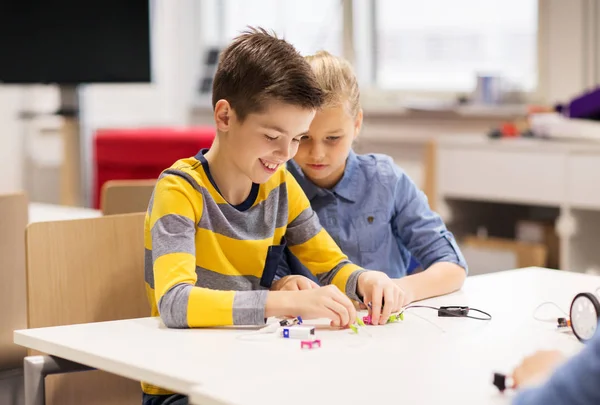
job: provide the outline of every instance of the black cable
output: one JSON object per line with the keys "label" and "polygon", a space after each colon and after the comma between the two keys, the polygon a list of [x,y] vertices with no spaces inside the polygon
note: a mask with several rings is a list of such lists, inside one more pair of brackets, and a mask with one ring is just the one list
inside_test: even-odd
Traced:
{"label": "black cable", "polygon": [[406,307],[405,306],[404,310],[411,308],[425,308],[435,310],[439,310],[439,308],[437,307],[422,305],[410,305]]}
{"label": "black cable", "polygon": [[434,309],[432,310],[437,311],[440,309],[436,307],[431,307],[428,305],[410,305],[406,307],[401,311],[403,312],[407,310],[407,309],[414,308],[421,308]]}
{"label": "black cable", "polygon": [[[468,318],[476,320],[482,320],[487,321],[492,320],[492,316],[488,313],[484,311],[475,308],[471,308],[463,306],[457,307],[436,307],[424,305],[409,305],[402,311],[412,308],[423,308],[430,309],[438,311],[438,316]],[[471,310],[482,314],[486,316],[485,318],[472,316],[468,314]]]}

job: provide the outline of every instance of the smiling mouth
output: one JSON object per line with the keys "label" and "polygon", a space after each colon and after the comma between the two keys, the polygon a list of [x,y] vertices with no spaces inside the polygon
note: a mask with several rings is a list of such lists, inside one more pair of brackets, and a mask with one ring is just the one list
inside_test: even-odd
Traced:
{"label": "smiling mouth", "polygon": [[269,170],[272,171],[276,170],[280,165],[282,163],[273,163],[265,161],[261,159],[259,159],[261,163],[263,166],[264,167]]}

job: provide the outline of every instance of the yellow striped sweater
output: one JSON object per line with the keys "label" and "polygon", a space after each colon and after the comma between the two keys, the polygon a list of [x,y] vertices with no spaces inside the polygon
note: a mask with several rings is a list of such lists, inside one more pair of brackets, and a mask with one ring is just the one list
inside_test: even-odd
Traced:
{"label": "yellow striped sweater", "polygon": [[205,326],[263,324],[267,288],[260,283],[265,270],[273,271],[277,264],[269,263],[269,252],[282,246],[285,240],[292,253],[324,284],[333,283],[354,299],[359,268],[349,262],[333,240],[321,226],[306,197],[293,176],[283,166],[264,184],[254,184],[247,200],[238,206],[233,206],[225,201],[211,177],[208,165],[201,151],[196,157],[180,160],[161,174],[150,202],[145,222],[145,278],[153,316],[160,316],[168,327],[200,327]]}

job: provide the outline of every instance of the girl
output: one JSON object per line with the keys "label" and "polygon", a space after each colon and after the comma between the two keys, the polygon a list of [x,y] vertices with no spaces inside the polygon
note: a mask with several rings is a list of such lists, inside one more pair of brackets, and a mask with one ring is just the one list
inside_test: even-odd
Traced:
{"label": "girl", "polygon": [[[325,105],[316,115],[310,126],[308,134],[303,137],[294,160],[288,163],[288,168],[306,193],[323,226],[334,239],[351,261],[365,268],[379,270],[391,276],[405,292],[404,304],[434,296],[446,294],[461,288],[466,275],[466,263],[452,235],[446,228],[440,217],[430,209],[426,197],[403,171],[388,156],[377,154],[357,155],[352,150],[352,144],[360,132],[363,116],[359,98],[359,89],[356,78],[349,63],[324,51],[307,58],[325,95]],[[412,255],[425,271],[407,276]],[[278,276],[289,274],[295,258],[291,257],[279,268]],[[296,274],[307,274],[296,270],[291,270]]]}

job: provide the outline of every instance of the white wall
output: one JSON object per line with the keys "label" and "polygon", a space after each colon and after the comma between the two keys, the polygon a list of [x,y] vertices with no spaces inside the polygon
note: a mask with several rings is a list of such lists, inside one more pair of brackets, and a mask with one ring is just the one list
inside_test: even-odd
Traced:
{"label": "white wall", "polygon": [[9,193],[22,189],[22,165],[20,157],[22,153],[21,137],[22,135],[18,119],[18,115],[21,102],[21,94],[20,89],[14,87],[0,86],[0,172],[3,174],[0,177],[0,193]]}
{"label": "white wall", "polygon": [[600,66],[596,63],[600,58],[600,49],[596,46],[600,32],[594,26],[600,25],[600,7],[595,0],[539,0],[540,25],[539,30],[539,57],[540,63],[539,94],[542,100],[548,102],[565,102],[585,89],[589,89],[600,81]]}

